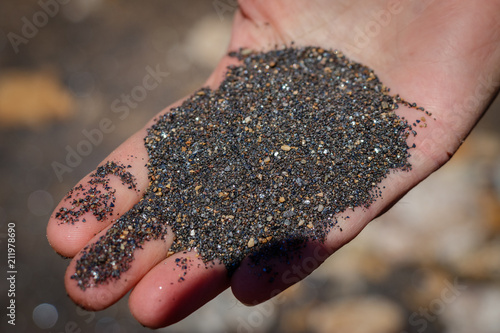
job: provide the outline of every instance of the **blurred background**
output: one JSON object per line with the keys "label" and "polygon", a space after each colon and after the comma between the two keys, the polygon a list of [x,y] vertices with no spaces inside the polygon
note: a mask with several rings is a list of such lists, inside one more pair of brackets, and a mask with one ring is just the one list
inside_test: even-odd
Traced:
{"label": "blurred background", "polygon": [[[67,1],[23,1],[0,1],[0,239],[1,249],[0,268],[7,273],[6,235],[8,222],[16,223],[16,327],[9,326],[4,312],[8,304],[8,285],[3,277],[0,286],[2,314],[0,332],[148,332],[129,314],[126,298],[105,311],[94,313],[81,310],[66,296],[62,277],[68,263],[51,249],[45,237],[45,226],[54,206],[79,179],[90,171],[117,146],[167,105],[190,93],[202,84],[226,49],[235,5],[232,0],[162,1],[77,0]],[[370,333],[413,332],[500,333],[500,104],[497,100],[452,160],[402,199],[392,210],[369,225],[355,241],[343,248],[310,277],[285,292],[281,302],[271,301],[252,308],[242,305],[227,291],[183,321],[160,331],[169,332],[356,332]],[[91,145],[82,146],[86,133],[99,128],[106,117],[113,127]],[[150,90],[140,89],[149,70],[157,68],[169,75],[158,79],[158,86]],[[69,151],[79,149],[85,155],[63,168]],[[133,96],[127,102],[123,95]]]}

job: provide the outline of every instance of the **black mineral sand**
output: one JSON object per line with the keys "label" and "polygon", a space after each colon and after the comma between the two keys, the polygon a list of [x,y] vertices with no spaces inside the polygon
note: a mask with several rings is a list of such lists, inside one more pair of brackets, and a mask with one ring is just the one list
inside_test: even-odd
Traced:
{"label": "black mineral sand", "polygon": [[394,113],[400,103],[409,105],[397,96],[393,96],[370,69],[347,59],[340,52],[307,47],[276,50],[265,53],[256,53],[245,50],[231,54],[242,61],[241,65],[229,67],[224,80],[217,90],[201,89],[179,106],[159,118],[149,130],[144,142],[149,154],[149,187],[140,202],[117,221],[99,241],[84,250],[84,255],[78,260],[76,272],[72,277],[82,289],[115,278],[128,269],[135,250],[148,240],[163,238],[169,225],[176,236],[170,252],[196,250],[205,262],[221,260],[231,274],[245,256],[288,240],[322,240],[335,224],[338,214],[357,207],[367,207],[380,196],[379,183],[393,170],[409,171],[409,147],[406,141],[413,128]]}
{"label": "black mineral sand", "polygon": [[[71,200],[71,208],[61,207],[54,217],[62,222],[59,223],[66,223],[73,224],[78,221],[83,214],[90,212],[100,221],[113,214],[113,208],[116,200],[115,195],[116,190],[112,189],[108,184],[109,180],[109,175],[114,175],[118,176],[124,185],[128,185],[128,189],[136,189],[135,177],[129,172],[125,170],[131,166],[126,166],[109,161],[103,165],[98,167],[95,172],[90,175],[90,179],[86,187],[81,184],[72,189],[67,195],[63,201],[67,201]],[[83,218],[81,222],[87,222]]]}

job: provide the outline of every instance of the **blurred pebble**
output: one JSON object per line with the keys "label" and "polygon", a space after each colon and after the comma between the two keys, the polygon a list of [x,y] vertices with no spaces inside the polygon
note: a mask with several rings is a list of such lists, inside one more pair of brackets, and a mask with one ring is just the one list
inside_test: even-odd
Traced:
{"label": "blurred pebble", "polygon": [[308,316],[308,326],[313,332],[320,333],[342,332],[349,333],[393,333],[400,332],[404,327],[404,314],[402,308],[393,302],[380,296],[368,296],[366,297],[355,297],[343,299],[336,302],[319,306],[312,309]]}
{"label": "blurred pebble", "polygon": [[54,203],[52,195],[46,191],[42,190],[36,190],[30,194],[27,205],[30,212],[37,216],[43,216],[51,213],[54,207]]}
{"label": "blurred pebble", "polygon": [[297,308],[293,308],[283,312],[281,316],[279,324],[281,331],[289,333],[297,333],[308,332],[308,320],[307,320],[309,313],[313,309],[314,305],[310,303],[307,303]]}
{"label": "blurred pebble", "polygon": [[[483,191],[479,199],[484,218],[482,221],[484,226],[489,231],[493,234],[500,235],[500,185],[499,187],[499,194],[496,193],[495,190],[490,189]],[[499,176],[500,174],[500,160],[499,162]]]}
{"label": "blurred pebble", "polygon": [[210,68],[214,68],[227,51],[229,43],[231,31],[231,22],[228,20],[221,21],[216,15],[207,15],[197,22],[189,31],[184,47],[185,54],[191,58],[192,62],[198,65]]}
{"label": "blurred pebble", "polygon": [[449,288],[450,284],[453,284],[453,277],[448,274],[445,270],[437,266],[433,266],[427,267],[425,266],[414,271],[410,282],[403,292],[403,300],[413,309],[417,309],[420,307],[426,307],[435,300],[441,298],[443,291]]}
{"label": "blurred pebble", "polygon": [[442,314],[441,318],[447,328],[447,332],[460,333],[468,333],[472,332],[479,333],[496,333],[500,332],[500,286],[484,286],[477,288],[469,288],[455,300],[448,304],[447,308]]}
{"label": "blurred pebble", "polygon": [[56,323],[58,319],[58,312],[56,308],[51,304],[46,303],[42,303],[34,308],[32,318],[36,325],[41,329],[48,329],[53,327]]}
{"label": "blurred pebble", "polygon": [[119,324],[114,318],[110,317],[104,317],[99,319],[95,325],[95,333],[120,333],[122,332],[121,328]]}
{"label": "blurred pebble", "polygon": [[42,71],[36,72],[32,71],[10,70],[4,70],[0,79],[0,127],[24,127],[37,128],[51,121],[66,119],[72,115],[75,103],[71,95],[68,91],[61,83],[57,77],[51,73]]}
{"label": "blurred pebble", "polygon": [[467,254],[461,261],[457,263],[455,267],[460,275],[471,279],[482,280],[486,280],[495,279],[500,280],[500,239],[489,242],[476,250]]}

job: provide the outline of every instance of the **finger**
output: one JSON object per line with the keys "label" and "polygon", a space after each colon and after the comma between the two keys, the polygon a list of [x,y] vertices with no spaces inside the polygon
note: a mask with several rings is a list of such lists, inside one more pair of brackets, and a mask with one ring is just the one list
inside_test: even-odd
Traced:
{"label": "finger", "polygon": [[285,289],[305,278],[327,259],[330,254],[330,250],[324,244],[317,242],[306,243],[302,240],[287,240],[269,246],[245,258],[232,277],[231,282],[232,291],[236,298],[244,304],[249,305],[257,305],[280,294]]}
{"label": "finger", "polygon": [[[115,243],[109,241],[116,236],[115,232],[124,232],[111,226],[101,232],[92,239],[90,245],[85,248],[73,259],[67,269],[65,276],[65,285],[69,296],[79,305],[88,310],[101,310],[113,304],[126,294],[149,270],[166,257],[168,250],[172,243],[173,237],[172,233],[168,232],[164,239],[147,240],[133,251],[133,260],[124,266],[123,255],[128,256],[129,250],[119,246],[113,247]],[[121,244],[129,244],[135,240],[129,234],[129,238],[125,238]],[[109,275],[119,273],[118,279]]]}
{"label": "finger", "polygon": [[151,328],[157,328],[170,325],[181,320],[215,297],[229,286],[229,280],[225,267],[219,263],[204,263],[194,252],[184,252],[172,255],[158,264],[144,277],[131,293],[129,300],[129,307],[135,318],[142,324]]}
{"label": "finger", "polygon": [[130,138],[106,158],[100,165],[105,167],[107,162],[114,163],[118,169],[103,177],[95,176],[95,171],[82,179],[79,183],[60,203],[56,208],[49,221],[47,229],[47,237],[52,247],[63,256],[71,257],[81,250],[93,236],[102,230],[137,203],[148,185],[147,170],[145,166],[148,155],[143,143],[144,131],[140,131]]}

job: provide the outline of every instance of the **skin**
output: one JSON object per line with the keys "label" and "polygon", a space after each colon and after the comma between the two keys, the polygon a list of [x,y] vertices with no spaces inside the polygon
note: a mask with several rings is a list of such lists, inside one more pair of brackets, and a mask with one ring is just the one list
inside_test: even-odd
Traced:
{"label": "skin", "polygon": [[[52,247],[60,254],[73,258],[68,268],[65,278],[67,292],[74,301],[87,309],[96,310],[104,309],[117,301],[133,288],[129,301],[130,311],[141,324],[153,328],[167,326],[182,319],[229,287],[240,301],[246,304],[256,304],[272,297],[309,274],[330,255],[350,241],[374,218],[388,209],[409,190],[448,161],[472,129],[497,93],[500,82],[500,21],[497,14],[500,10],[500,1],[372,1],[333,1],[329,0],[273,1],[242,1],[235,17],[229,51],[242,47],[263,51],[294,42],[296,46],[312,45],[341,50],[350,58],[371,67],[391,92],[418,104],[433,113],[427,118],[427,128],[418,130],[418,136],[408,139],[418,147],[411,151],[412,171],[391,174],[383,183],[383,196],[367,209],[357,209],[349,214],[350,219],[341,223],[343,231],[333,229],[324,244],[310,244],[304,251],[303,258],[289,265],[275,263],[280,275],[270,284],[268,277],[256,275],[260,267],[253,267],[244,262],[230,280],[223,265],[217,263],[211,270],[194,264],[181,284],[177,282],[180,273],[173,260],[179,257],[189,257],[194,263],[201,262],[195,253],[178,254],[165,258],[172,240],[171,234],[164,240],[147,242],[142,250],[135,252],[135,259],[130,270],[123,274],[120,280],[83,291],[69,278],[74,272],[75,263],[83,246],[93,242],[109,228],[112,218],[99,222],[90,214],[83,216],[88,222],[61,226],[54,217],[48,222],[47,235]],[[105,159],[132,165],[130,172],[136,176],[140,193],[129,190],[114,176],[110,185],[116,189],[115,213],[122,215],[138,201],[148,186],[146,163],[147,153],[142,141],[152,121],[141,130],[133,135]],[[236,61],[225,56],[205,84],[215,89],[221,81],[226,66]],[[397,112],[411,121],[425,115],[402,106]],[[383,9],[386,13],[378,23],[376,17]],[[67,204],[63,200],[56,209]],[[165,108],[162,113],[181,102]]]}

